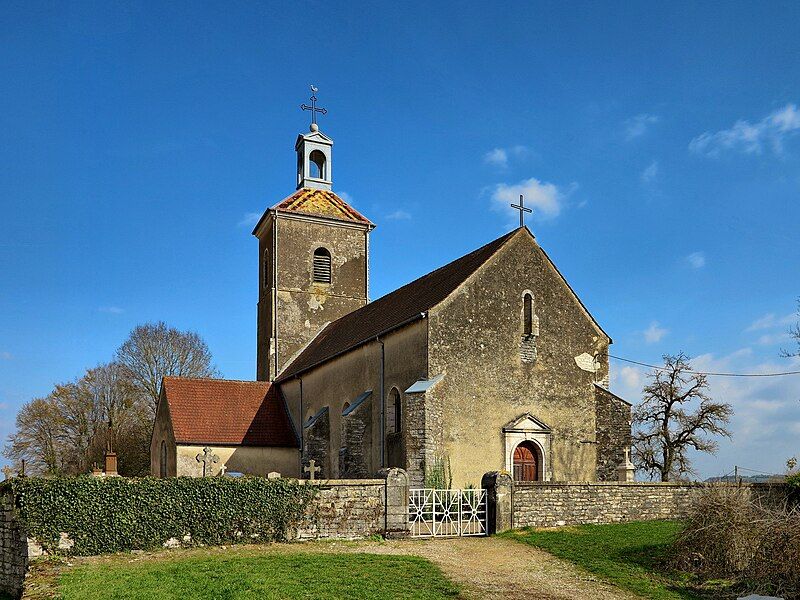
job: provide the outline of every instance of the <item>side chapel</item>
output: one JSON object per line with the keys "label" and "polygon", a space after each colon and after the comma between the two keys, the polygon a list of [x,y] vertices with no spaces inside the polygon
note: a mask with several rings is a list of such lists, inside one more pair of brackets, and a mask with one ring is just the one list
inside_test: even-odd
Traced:
{"label": "side chapel", "polygon": [[317,478],[366,478],[385,466],[407,469],[413,487],[422,487],[436,472],[457,487],[480,484],[484,472],[506,469],[518,481],[613,481],[631,443],[630,404],[609,391],[608,350],[612,340],[586,308],[527,227],[522,226],[375,301],[369,302],[369,237],[375,225],[332,191],[332,139],[319,130],[313,110],[310,131],[297,137],[297,191],[265,211],[252,233],[258,240],[257,381],[164,378],[151,445],[151,467],[153,476],[214,475],[227,471],[263,475],[275,471],[299,478],[311,458],[322,469]]}

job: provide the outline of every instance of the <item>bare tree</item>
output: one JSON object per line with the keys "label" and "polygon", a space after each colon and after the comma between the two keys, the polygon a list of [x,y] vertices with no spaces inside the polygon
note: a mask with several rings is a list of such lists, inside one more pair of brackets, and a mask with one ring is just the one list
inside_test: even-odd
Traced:
{"label": "bare tree", "polygon": [[639,469],[664,482],[692,472],[688,451],[692,449],[700,452],[715,453],[719,445],[707,435],[731,436],[726,427],[734,411],[729,404],[714,401],[707,393],[708,381],[705,375],[693,372],[685,355],[681,353],[676,356],[664,355],[664,368],[654,370],[649,376],[651,382],[643,388],[643,400],[634,410],[633,460]]}
{"label": "bare tree", "polygon": [[217,375],[216,369],[211,365],[211,354],[207,345],[196,332],[182,332],[161,322],[137,326],[116,353],[116,359],[127,371],[129,380],[136,392],[149,399],[151,409],[154,413],[158,402],[161,381],[164,376],[213,377]]}
{"label": "bare tree", "polygon": [[18,464],[24,459],[30,473],[51,474],[59,474],[62,469],[59,435],[61,427],[61,415],[56,403],[52,397],[46,397],[32,400],[21,407],[16,418],[16,431],[9,436],[8,444],[4,451],[4,455]]}

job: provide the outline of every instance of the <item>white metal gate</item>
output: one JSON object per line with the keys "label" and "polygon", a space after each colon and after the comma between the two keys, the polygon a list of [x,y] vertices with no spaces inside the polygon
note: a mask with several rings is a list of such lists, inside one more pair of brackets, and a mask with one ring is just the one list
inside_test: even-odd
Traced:
{"label": "white metal gate", "polygon": [[409,489],[409,518],[412,537],[437,537],[482,536],[487,534],[486,490],[480,489]]}

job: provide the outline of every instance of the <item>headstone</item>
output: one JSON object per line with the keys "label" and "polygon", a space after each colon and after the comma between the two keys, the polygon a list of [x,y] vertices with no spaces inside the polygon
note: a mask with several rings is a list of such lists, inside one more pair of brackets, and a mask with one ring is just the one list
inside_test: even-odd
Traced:
{"label": "headstone", "polygon": [[203,464],[203,477],[210,475],[213,465],[219,462],[219,457],[213,453],[213,451],[209,447],[205,447],[202,452],[196,455],[196,460]]}
{"label": "headstone", "polygon": [[304,467],[303,470],[304,472],[309,474],[309,479],[314,482],[315,478],[315,474],[321,471],[321,469],[318,465],[317,467],[314,459],[309,460],[309,466]]}
{"label": "headstone", "polygon": [[281,474],[278,472],[274,472],[274,471],[267,474],[267,478],[270,480],[278,479],[281,478]]}
{"label": "headstone", "polygon": [[11,479],[13,476],[13,469],[7,465],[3,467],[2,472],[4,473],[5,479],[6,480]]}
{"label": "headstone", "polygon": [[744,597],[738,597],[737,600],[785,600],[781,597],[765,596],[754,594],[752,594]]}
{"label": "headstone", "polygon": [[226,464],[223,463],[221,467],[220,466],[219,476],[224,476],[227,470]]}

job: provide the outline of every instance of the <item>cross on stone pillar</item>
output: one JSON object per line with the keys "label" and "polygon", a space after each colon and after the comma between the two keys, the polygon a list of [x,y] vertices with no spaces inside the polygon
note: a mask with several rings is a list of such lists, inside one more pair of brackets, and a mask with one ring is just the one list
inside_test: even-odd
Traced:
{"label": "cross on stone pillar", "polygon": [[11,479],[13,475],[14,470],[7,465],[3,467],[2,472],[4,473],[5,479],[6,480]]}
{"label": "cross on stone pillar", "polygon": [[210,470],[213,465],[219,462],[219,457],[213,453],[213,451],[209,447],[205,447],[202,452],[197,454],[196,457],[197,462],[203,463],[203,477],[206,477]]}
{"label": "cross on stone pillar", "polygon": [[309,466],[304,467],[303,470],[305,473],[309,473],[309,478],[311,481],[315,481],[315,473],[319,472],[322,470],[318,465],[317,467],[314,459],[309,460]]}
{"label": "cross on stone pillar", "polygon": [[520,195],[520,205],[511,204],[511,207],[518,210],[520,215],[520,227],[524,227],[524,213],[533,213],[532,209],[524,207],[524,196]]}
{"label": "cross on stone pillar", "polygon": [[224,476],[227,470],[227,468],[224,462],[220,468],[219,474],[220,476]]}

